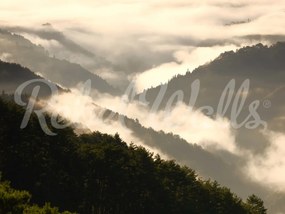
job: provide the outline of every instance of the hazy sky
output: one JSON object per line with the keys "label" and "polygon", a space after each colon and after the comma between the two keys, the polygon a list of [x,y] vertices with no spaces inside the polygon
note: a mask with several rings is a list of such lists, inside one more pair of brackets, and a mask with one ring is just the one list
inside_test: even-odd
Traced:
{"label": "hazy sky", "polygon": [[[220,0],[196,0],[188,1],[184,0],[172,1],[167,0],[127,1],[120,0],[116,1],[96,1],[91,0],[71,1],[64,0],[58,1],[44,1],[29,0],[21,1],[2,0],[0,8],[0,24],[7,26],[18,26],[42,30],[49,30],[42,27],[42,23],[51,23],[55,29],[64,33],[66,37],[74,41],[90,52],[109,61],[113,66],[97,69],[91,56],[76,56],[72,53],[59,53],[59,49],[63,44],[55,38],[48,41],[33,36],[34,41],[44,45],[51,52],[55,51],[61,57],[79,61],[89,69],[105,78],[110,82],[123,88],[127,84],[126,80],[136,80],[137,89],[141,90],[166,81],[176,74],[182,74],[216,57],[223,51],[237,48],[241,45],[251,44],[259,42],[270,43],[276,41],[276,37],[285,34],[284,22],[285,18],[285,0],[226,1]],[[264,37],[259,37],[255,35],[264,35]]]}

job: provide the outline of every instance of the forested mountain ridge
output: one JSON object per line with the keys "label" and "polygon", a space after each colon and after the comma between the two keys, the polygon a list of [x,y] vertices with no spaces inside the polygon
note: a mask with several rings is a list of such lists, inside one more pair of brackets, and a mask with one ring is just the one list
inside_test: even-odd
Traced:
{"label": "forested mountain ridge", "polygon": [[[211,153],[204,150],[197,145],[190,144],[178,136],[174,136],[173,134],[168,134],[162,131],[159,132],[152,129],[143,127],[139,122],[129,118],[127,116],[115,114],[115,117],[111,119],[116,122],[119,117],[123,117],[126,123],[126,127],[133,132],[136,137],[146,143],[146,145],[157,149],[163,153],[181,163],[192,166],[196,170],[204,176],[216,179],[220,182],[229,181],[235,185],[240,182],[235,180],[236,176],[232,174],[231,167],[220,158]],[[42,79],[42,77],[38,76],[28,69],[17,64],[4,62],[0,61],[0,88],[5,94],[8,99],[8,94],[13,93],[19,85],[27,81],[37,79]],[[30,94],[36,85],[41,86],[40,93],[41,97],[45,98],[51,95],[51,92],[47,84],[36,82],[25,89],[24,94]],[[218,172],[215,170],[218,166],[222,169],[223,173]],[[106,109],[106,113],[113,114],[115,113]],[[13,96],[9,96],[9,100],[14,100]],[[77,131],[79,130],[78,125],[74,125]],[[226,186],[229,183],[225,183]]]}
{"label": "forested mountain ridge", "polygon": [[[235,190],[238,194],[244,198],[249,194],[253,192],[259,195],[266,195],[261,187],[248,181],[242,180],[238,174],[240,173],[235,166],[226,162],[221,158],[214,154],[205,150],[199,146],[191,144],[178,136],[149,128],[144,127],[137,121],[122,115],[115,114],[114,121],[118,120],[118,117],[123,117],[126,123],[126,128],[132,131],[134,136],[143,141],[145,145],[149,146],[157,149],[167,156],[176,160],[180,163],[190,166],[202,175],[208,178],[216,179],[225,186],[229,186]],[[8,83],[13,85],[15,90],[18,86],[18,85],[28,80],[41,77],[37,76],[27,69],[22,67],[19,65],[11,63],[1,62],[0,76],[2,77],[1,89]],[[40,92],[50,95],[50,90],[46,84],[42,84]],[[246,191],[239,192],[241,186],[247,186]],[[32,90],[36,85],[31,85],[29,90]],[[12,96],[9,100],[13,100]],[[108,109],[107,112],[111,113]],[[7,92],[8,90],[4,88]]]}
{"label": "forested mountain ridge", "polygon": [[60,208],[81,213],[188,213],[265,213],[262,200],[255,196],[251,196],[245,203],[227,188],[221,186],[216,182],[201,180],[194,171],[189,168],[180,166],[173,161],[164,161],[158,156],[154,157],[142,147],[128,146],[120,139],[119,135],[111,136],[97,132],[87,135],[76,136],[71,128],[56,130],[57,136],[48,136],[43,133],[35,115],[31,119],[27,128],[23,131],[19,128],[24,113],[23,109],[10,102],[0,100],[0,145],[0,169],[3,179],[11,181],[14,188],[27,190],[33,194],[32,202],[42,205],[47,201]]}
{"label": "forested mountain ridge", "polygon": [[24,87],[24,91],[21,93],[24,94],[31,95],[32,91],[33,90],[35,86],[40,86],[39,97],[48,97],[52,95],[51,87],[50,89],[49,85],[51,85],[55,88],[60,92],[67,92],[68,90],[63,89],[59,86],[54,83],[48,81],[37,75],[27,68],[25,68],[18,64],[12,63],[4,62],[0,60],[0,89],[2,93],[4,93],[13,94],[20,85],[24,83],[30,82],[27,86],[28,87]]}
{"label": "forested mountain ridge", "polygon": [[[226,154],[226,157],[230,157],[230,154],[225,153],[218,154],[205,149],[194,142],[187,141],[178,135],[173,133],[168,133],[161,130],[155,130],[152,128],[143,126],[139,121],[106,109],[103,109],[104,113],[102,117],[103,121],[107,123],[114,122],[118,122],[124,125],[128,129],[130,130],[135,137],[143,142],[147,147],[156,149],[161,153],[172,159],[175,159],[178,163],[190,166],[202,176],[216,180],[223,185],[228,186],[241,196],[245,197],[252,192],[259,195],[265,195],[269,192],[260,185],[250,181],[243,176],[239,168],[240,167],[239,163],[234,155],[230,161],[222,157],[222,156]],[[241,186],[246,188],[241,190]]]}
{"label": "forested mountain ridge", "polygon": [[[250,116],[249,121],[253,118],[249,110],[249,105],[253,102],[258,101],[260,106],[256,109],[257,121],[263,122],[259,127],[248,129],[244,125],[238,128],[233,128],[234,141],[237,148],[251,153],[260,157],[261,163],[265,163],[267,159],[268,148],[272,148],[272,141],[263,133],[264,127],[267,132],[285,133],[285,102],[284,98],[285,88],[285,42],[280,42],[270,46],[259,44],[240,48],[240,49],[223,53],[216,59],[189,72],[184,75],[178,75],[165,84],[146,90],[135,97],[151,107],[155,104],[159,103],[159,110],[164,110],[170,101],[174,101],[170,109],[175,109],[178,97],[182,97],[182,102],[190,107],[194,107],[194,111],[202,107],[213,107],[213,113],[207,114],[207,111],[202,111],[213,120],[220,117],[224,117],[234,124],[236,112],[233,107],[235,97],[246,98],[245,103],[241,108],[241,111],[237,118],[237,123],[240,124]],[[266,204],[271,205],[272,213],[276,213],[284,211],[284,193],[281,192],[263,193],[258,194],[265,198]],[[228,96],[229,91],[233,92],[232,100],[229,99],[229,105],[223,116],[219,115],[217,111],[219,104],[222,103],[224,108],[229,97],[225,96],[225,102],[220,102],[225,88],[230,82],[234,83],[234,87],[227,91]],[[231,157],[221,154],[227,163],[233,160],[235,166],[236,163],[239,169],[243,167],[246,156],[242,156],[232,159]],[[230,186],[235,192],[246,190],[249,183],[247,182],[240,186],[234,186],[228,183],[232,179],[228,179],[224,185]],[[244,91],[238,95],[238,91],[244,82],[249,82],[249,91]],[[197,100],[191,103],[190,99],[197,91],[198,87]],[[187,122],[187,117],[191,118],[191,115],[182,115]],[[160,91],[163,91],[163,87],[167,88],[165,92],[159,95]],[[195,86],[198,80],[200,87]],[[239,173],[236,178],[241,177]],[[270,194],[270,198],[265,196]],[[258,184],[262,184],[261,180]],[[161,102],[154,102],[161,100]]]}
{"label": "forested mountain ridge", "polygon": [[[248,116],[248,105],[255,100],[259,100],[262,102],[269,99],[271,103],[270,110],[260,107],[258,112],[267,123],[271,129],[283,132],[285,129],[285,122],[281,116],[285,114],[284,110],[285,102],[283,98],[285,90],[285,63],[284,59],[285,51],[285,42],[280,42],[271,46],[267,46],[260,44],[241,48],[236,51],[225,52],[213,61],[199,67],[191,72],[184,75],[179,75],[171,80],[166,84],[167,88],[160,105],[160,109],[164,109],[171,96],[180,90],[183,94],[183,102],[188,105],[190,97],[195,92],[191,88],[192,83],[196,80],[200,81],[199,93],[194,106],[197,109],[204,106],[210,106],[214,108],[214,118],[217,111],[217,107],[220,101],[221,96],[226,86],[231,80],[235,80],[235,96],[237,91],[244,81],[248,79],[250,83],[246,101],[239,118],[241,120]],[[145,96],[146,101],[152,105],[157,97],[159,93],[161,86],[149,89],[143,92]],[[224,116],[230,119],[232,103],[230,103],[229,107]]]}
{"label": "forested mountain ridge", "polygon": [[66,60],[61,60],[54,57],[49,56],[49,54],[42,46],[33,44],[32,42],[22,36],[12,33],[6,30],[0,29],[0,55],[3,60],[20,64],[23,66],[28,68],[35,72],[41,73],[43,77],[51,81],[59,84],[67,88],[75,87],[78,83],[84,82],[89,79],[92,81],[94,88],[100,92],[113,94],[117,94],[119,91],[115,89],[110,85],[103,79],[97,75],[90,72],[78,64],[70,62]]}

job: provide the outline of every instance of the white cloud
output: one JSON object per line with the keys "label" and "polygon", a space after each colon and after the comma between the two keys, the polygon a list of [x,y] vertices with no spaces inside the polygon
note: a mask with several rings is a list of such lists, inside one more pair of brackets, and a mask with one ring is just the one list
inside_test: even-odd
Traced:
{"label": "white cloud", "polygon": [[206,116],[201,112],[197,110],[193,110],[188,106],[182,103],[180,103],[173,108],[159,111],[150,110],[151,107],[148,107],[135,101],[131,102],[120,97],[104,96],[97,94],[93,94],[94,102],[100,104],[100,106],[110,109],[123,115],[126,115],[131,118],[138,119],[141,124],[146,127],[151,127],[157,131],[163,130],[167,133],[172,133],[177,134],[186,140],[190,143],[195,143],[209,150],[225,150],[235,154],[239,154],[239,151],[235,144],[235,138],[229,120],[221,118],[213,119]]}
{"label": "white cloud", "polygon": [[11,54],[9,53],[2,53],[0,56],[0,60],[4,61],[9,62],[11,58]]}
{"label": "white cloud", "polygon": [[264,135],[267,135],[271,142],[271,144],[264,154],[258,155],[248,154],[250,158],[249,159],[247,167],[245,169],[245,174],[247,174],[249,178],[260,183],[265,186],[270,187],[274,190],[278,192],[285,192],[285,173],[284,175],[285,169],[285,135],[280,133],[273,132],[267,131]]}
{"label": "white cloud", "polygon": [[200,65],[207,63],[219,56],[223,52],[235,49],[237,49],[237,47],[233,45],[227,46],[205,47],[190,48],[182,50],[177,51],[173,54],[177,62],[171,62],[165,63],[141,73],[136,75],[134,79],[136,86],[137,92],[142,92],[144,89],[157,86],[161,84],[167,83],[172,77],[179,74],[182,75],[189,71],[191,72]]}
{"label": "white cloud", "polygon": [[[95,105],[93,100],[88,96],[83,94],[83,90],[74,89],[69,93],[65,93],[57,95],[54,95],[51,99],[47,101],[46,105],[46,109],[54,115],[59,115],[64,118],[68,119],[71,123],[84,125],[82,127],[92,131],[96,131],[113,135],[119,133],[120,137],[128,144],[133,143],[139,146],[144,146],[146,149],[155,154],[160,154],[162,158],[168,159],[168,156],[156,149],[151,147],[147,146],[144,142],[133,135],[132,131],[127,128],[119,121],[103,121],[100,115],[101,109]],[[81,126],[78,127],[82,128]]]}

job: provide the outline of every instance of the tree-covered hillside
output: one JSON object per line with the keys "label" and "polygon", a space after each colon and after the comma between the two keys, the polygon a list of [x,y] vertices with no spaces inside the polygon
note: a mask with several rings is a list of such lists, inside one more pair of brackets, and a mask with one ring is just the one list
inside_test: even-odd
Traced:
{"label": "tree-covered hillside", "polygon": [[30,69],[35,72],[41,73],[45,78],[50,80],[53,82],[60,84],[64,87],[69,88],[77,86],[78,83],[83,82],[89,79],[92,81],[92,86],[97,90],[101,92],[113,94],[117,94],[118,90],[115,89],[110,85],[103,79],[97,75],[92,73],[84,68],[79,64],[70,62],[66,60],[61,60],[51,56],[49,54],[42,46],[36,45],[31,42],[27,39],[22,36],[10,32],[6,30],[0,29],[0,55],[6,55],[5,61],[14,62],[19,64]]}
{"label": "tree-covered hillside", "polygon": [[[25,94],[30,95],[36,86],[40,86],[39,95],[39,97],[46,97],[51,96],[52,92],[50,87],[48,86],[51,85],[55,88],[57,88],[59,92],[68,91],[63,89],[54,83],[48,81],[37,75],[33,72],[27,68],[23,67],[19,64],[13,63],[4,62],[0,60],[0,90],[3,92],[10,93],[14,93],[21,84],[28,83],[26,87],[25,86],[22,93]],[[33,81],[35,82],[30,82]]]}
{"label": "tree-covered hillside", "polygon": [[[245,203],[227,188],[221,186],[215,181],[204,181],[190,168],[180,166],[174,161],[164,161],[158,156],[154,156],[143,148],[133,145],[129,146],[121,140],[118,134],[111,136],[97,132],[86,135],[76,136],[71,128],[53,130],[58,133],[55,137],[45,135],[38,122],[36,115],[33,115],[27,128],[21,131],[20,124],[25,110],[12,103],[0,99],[0,169],[3,180],[9,180],[14,188],[29,191],[33,196],[31,202],[43,206],[47,201],[63,210],[81,213],[115,214],[124,213],[171,213],[175,214],[184,213],[265,213],[262,200],[255,196],[250,196]],[[3,201],[3,193],[0,197]]]}
{"label": "tree-covered hillside", "polygon": [[[249,114],[249,105],[254,101],[258,99],[261,103],[270,100],[270,112],[267,108],[260,105],[257,111],[268,124],[269,128],[275,131],[284,132],[285,123],[282,118],[285,113],[284,109],[285,101],[283,98],[285,90],[284,82],[285,78],[285,63],[284,59],[285,49],[285,42],[280,42],[270,46],[265,46],[261,44],[248,47],[244,47],[235,51],[226,52],[221,55],[210,63],[203,65],[197,68],[192,72],[188,72],[184,75],[179,75],[171,80],[166,84],[167,88],[164,94],[160,95],[161,101],[159,108],[164,109],[169,101],[173,99],[173,106],[179,98],[187,105],[194,105],[195,109],[207,106],[213,107],[213,112],[210,116],[215,117],[219,113],[217,109],[220,103],[226,105],[220,101],[224,90],[231,80],[235,80],[234,88],[231,88],[234,92],[232,100],[237,96],[238,90],[245,80],[249,79],[249,89],[246,93],[247,96],[238,118],[238,122],[243,121]],[[145,99],[152,106],[159,94],[161,86],[144,91]],[[219,115],[231,119],[233,110],[233,101],[230,100],[229,106],[225,110],[224,115]],[[191,95],[193,98],[198,89],[197,99],[195,103],[190,102]],[[199,89],[195,83],[197,80],[200,82]],[[248,144],[248,140],[244,140],[244,144]]]}

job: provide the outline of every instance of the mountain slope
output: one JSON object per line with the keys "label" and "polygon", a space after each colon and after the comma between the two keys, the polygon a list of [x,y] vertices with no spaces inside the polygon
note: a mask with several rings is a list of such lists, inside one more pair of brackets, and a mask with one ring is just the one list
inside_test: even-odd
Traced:
{"label": "mountain slope", "polygon": [[100,77],[92,73],[85,69],[81,65],[74,63],[72,63],[66,60],[60,60],[54,57],[50,57],[46,50],[43,47],[35,45],[28,40],[23,37],[9,32],[5,30],[0,30],[0,55],[3,60],[11,62],[15,62],[34,71],[42,74],[45,78],[54,82],[60,84],[65,87],[70,88],[77,86],[78,84],[86,81],[89,79],[91,80],[93,88],[101,92],[113,94],[117,94],[118,92],[104,80]]}
{"label": "mountain slope", "polygon": [[[174,161],[165,161],[158,157],[154,157],[143,148],[132,146],[128,147],[117,135],[111,136],[99,133],[93,133],[89,135],[76,136],[71,128],[57,130],[58,136],[48,136],[43,133],[35,115],[32,116],[28,127],[23,131],[18,127],[24,114],[24,110],[12,103],[3,102],[0,98],[0,113],[4,116],[0,118],[0,170],[4,179],[9,179],[16,188],[29,190],[34,196],[33,201],[40,204],[49,201],[62,209],[73,210],[82,213],[125,213],[164,213],[168,214],[185,213],[234,213],[239,214],[250,213],[257,208],[263,209],[263,202],[255,196],[248,197],[248,202],[244,202],[227,188],[221,186],[216,182],[198,180],[196,173],[191,169],[177,165]],[[48,115],[46,120],[50,121]]]}
{"label": "mountain slope", "polygon": [[[285,129],[285,121],[282,116],[285,114],[285,100],[282,98],[285,91],[285,63],[284,59],[285,51],[285,43],[279,43],[268,47],[260,44],[250,47],[245,47],[240,49],[235,52],[232,51],[221,54],[218,58],[207,64],[199,67],[192,72],[185,75],[180,75],[170,80],[167,85],[167,89],[160,105],[160,109],[164,109],[171,96],[180,90],[183,94],[183,102],[188,104],[191,96],[195,90],[191,90],[191,84],[196,80],[200,80],[200,88],[197,100],[193,107],[198,108],[205,106],[209,106],[213,107],[214,113],[210,116],[215,117],[222,93],[227,84],[234,78],[236,84],[234,89],[236,94],[238,89],[245,80],[249,79],[250,87],[247,95],[247,99],[238,119],[242,122],[249,114],[248,106],[253,100],[260,100],[262,105],[264,101],[271,101],[270,109],[264,108],[260,106],[257,111],[268,124],[270,129],[283,132]],[[160,86],[144,91],[145,98],[152,105],[159,94]],[[228,118],[231,118],[231,109],[233,105],[233,99],[224,115]]]}
{"label": "mountain slope", "polygon": [[46,97],[50,96],[52,92],[49,86],[47,85],[51,85],[59,91],[61,92],[66,91],[57,85],[42,78],[31,71],[27,68],[25,68],[20,65],[14,63],[10,63],[4,62],[0,60],[0,90],[4,92],[2,93],[14,94],[16,90],[20,85],[29,81],[38,80],[40,80],[29,84],[24,89],[22,93],[23,94],[31,95],[32,91],[36,86],[40,86],[39,97]]}
{"label": "mountain slope", "polygon": [[[252,193],[260,195],[265,195],[269,192],[260,185],[250,181],[242,175],[241,169],[239,168],[241,163],[238,160],[238,158],[225,152],[225,153],[221,155],[207,150],[196,144],[191,142],[188,142],[179,136],[172,133],[167,133],[161,130],[160,131],[145,127],[139,123],[139,121],[129,118],[126,116],[115,113],[107,109],[104,114],[103,120],[107,123],[111,121],[123,122],[126,127],[131,130],[133,135],[143,142],[148,147],[157,149],[160,152],[170,158],[175,159],[178,163],[183,164],[192,168],[204,177],[210,178],[216,180],[224,185],[229,186],[237,192],[240,196],[245,197],[249,194]],[[231,157],[230,161],[222,157],[223,155],[227,157]],[[112,117],[109,116],[111,113]]]}
{"label": "mountain slope", "polygon": [[[176,160],[180,163],[191,167],[205,177],[213,178],[214,179],[225,185],[229,185],[233,188],[237,190],[248,181],[241,180],[237,175],[237,167],[232,164],[227,163],[222,159],[216,155],[209,152],[203,149],[200,146],[191,144],[178,136],[160,131],[156,131],[151,128],[144,128],[139,122],[122,115],[115,114],[114,118],[112,118],[112,121],[118,121],[119,117],[123,117],[127,128],[132,131],[133,135],[150,147],[155,148],[167,156]],[[7,92],[12,92],[22,83],[29,80],[41,78],[29,70],[20,66],[21,65],[0,62],[0,89],[3,89]],[[251,183],[247,183],[248,186],[247,191],[239,191],[238,194],[244,197],[252,192],[256,194],[264,194],[264,191],[257,185]],[[40,84],[42,93],[50,96],[50,89],[44,84]],[[30,94],[31,90],[38,84],[32,84],[25,92],[26,94]],[[107,110],[106,115],[115,113]],[[13,89],[9,91],[8,89],[11,88],[11,84]],[[5,87],[5,85],[9,85],[10,87]],[[216,169],[219,168],[222,172]],[[108,119],[106,123],[110,122]]]}
{"label": "mountain slope", "polygon": [[[267,46],[260,44],[250,47],[245,47],[236,51],[232,51],[221,54],[218,58],[209,63],[199,67],[191,73],[189,72],[185,75],[178,75],[163,86],[167,87],[165,94],[158,96],[162,86],[152,88],[137,96],[136,98],[148,102],[150,107],[155,104],[155,100],[160,98],[161,102],[159,108],[161,110],[165,109],[169,101],[176,95],[172,107],[177,103],[177,94],[183,95],[182,101],[187,105],[192,106],[193,102],[189,104],[190,97],[194,95],[197,88],[190,88],[196,80],[200,81],[200,86],[197,99],[194,105],[194,110],[207,106],[213,108],[213,113],[209,115],[207,111],[203,111],[206,115],[215,119],[217,115],[217,109],[219,105],[221,97],[225,88],[230,81],[235,80],[235,87],[230,90],[234,92],[227,110],[223,116],[233,123],[235,112],[233,103],[235,97],[243,98],[246,97],[245,103],[237,119],[237,123],[241,123],[249,116],[254,119],[249,110],[249,105],[256,100],[260,102],[257,112],[258,116],[267,124],[267,132],[285,133],[285,122],[284,118],[285,112],[285,102],[284,98],[285,90],[285,63],[284,59],[285,53],[285,43],[278,43],[271,46]],[[268,156],[268,148],[272,148],[272,141],[264,134],[262,125],[252,129],[248,129],[245,125],[240,128],[233,128],[233,134],[235,137],[235,143],[238,149],[245,151],[244,155],[233,159],[222,152],[221,155],[226,162],[232,162],[236,163],[237,169],[233,168],[232,170],[240,170],[245,168],[247,163],[248,153],[256,157],[260,157],[261,164],[266,163]],[[261,194],[263,196],[270,195],[270,197],[266,198],[266,202],[272,206],[271,213],[281,212],[285,209],[283,201],[285,197],[284,193],[272,191],[269,184],[264,184],[263,189],[269,188],[264,192],[268,191],[265,195]],[[241,96],[237,96],[238,88],[249,79],[249,91],[241,93]],[[238,187],[227,184],[236,191],[248,189],[247,183],[245,183]],[[181,115],[185,120],[192,115]],[[239,173],[240,180],[240,176],[247,177]],[[222,106],[225,107],[225,102]]]}

